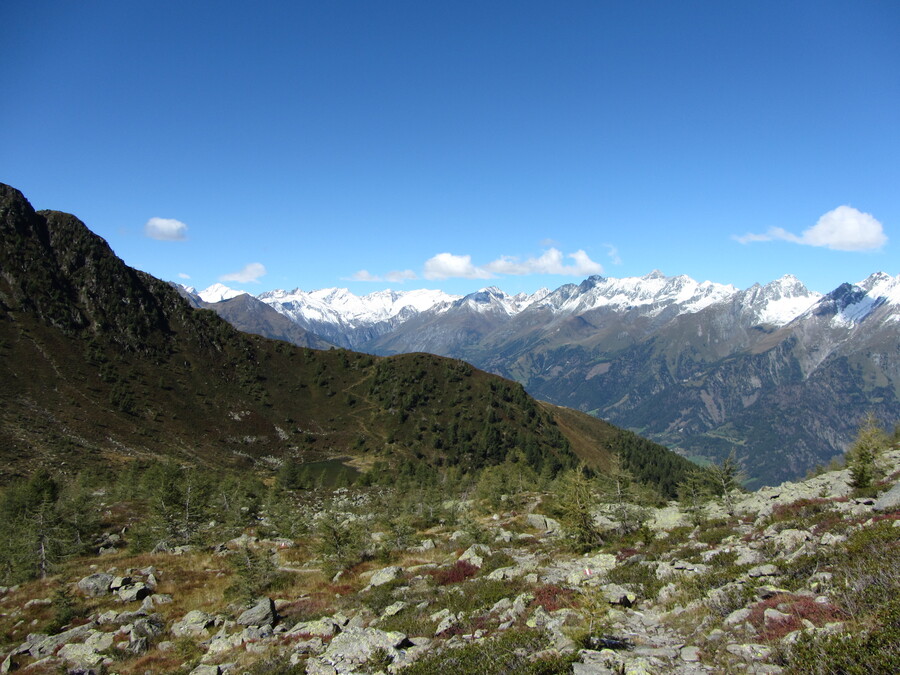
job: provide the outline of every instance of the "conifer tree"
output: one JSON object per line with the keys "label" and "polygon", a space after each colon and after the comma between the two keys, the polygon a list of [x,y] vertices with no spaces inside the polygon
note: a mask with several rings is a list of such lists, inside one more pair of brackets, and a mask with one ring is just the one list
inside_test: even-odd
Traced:
{"label": "conifer tree", "polygon": [[876,473],[876,461],[888,442],[888,438],[873,413],[869,413],[863,420],[856,437],[847,454],[847,464],[851,474],[851,485],[855,488],[860,489],[869,487],[874,481]]}

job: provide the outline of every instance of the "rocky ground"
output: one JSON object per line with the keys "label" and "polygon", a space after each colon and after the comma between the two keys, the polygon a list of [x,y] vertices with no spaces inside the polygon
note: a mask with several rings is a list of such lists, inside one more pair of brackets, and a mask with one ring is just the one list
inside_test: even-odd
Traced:
{"label": "rocky ground", "polygon": [[[564,526],[542,512],[542,495],[532,495],[525,510],[488,512],[463,503],[464,519],[415,533],[405,546],[331,576],[303,540],[266,540],[249,533],[211,548],[183,547],[139,555],[129,554],[119,533],[110,533],[96,558],[72,561],[51,578],[0,590],[0,623],[6,650],[0,672],[47,673],[304,673],[323,675],[384,672],[637,674],[764,673],[797,672],[789,656],[793,645],[816,636],[866,632],[868,589],[894,594],[900,586],[897,543],[900,535],[900,450],[883,457],[885,481],[869,496],[855,496],[847,470],[829,472],[808,480],[708,502],[693,511],[674,504],[652,511],[644,527],[627,535],[618,534],[615,507],[598,508],[597,521],[607,528],[603,544],[583,556],[567,551]],[[235,591],[243,575],[274,573],[269,594],[243,602]],[[345,518],[366,524],[364,509],[348,509]],[[369,530],[371,542],[383,541],[393,533]],[[242,567],[231,564],[240,555],[250,562]]]}

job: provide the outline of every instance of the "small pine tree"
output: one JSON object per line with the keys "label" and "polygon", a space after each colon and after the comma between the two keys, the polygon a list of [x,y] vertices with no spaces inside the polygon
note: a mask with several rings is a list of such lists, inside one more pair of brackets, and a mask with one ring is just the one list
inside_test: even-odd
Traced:
{"label": "small pine tree", "polygon": [[861,489],[869,487],[875,479],[877,459],[888,443],[888,437],[880,426],[875,415],[869,412],[863,421],[859,429],[855,440],[847,453],[847,465],[851,474],[851,484],[854,488]]}
{"label": "small pine tree", "polygon": [[593,509],[597,500],[590,483],[581,469],[570,471],[561,478],[559,493],[560,507],[562,511],[563,522],[576,549],[584,553],[603,543],[598,530],[594,522]]}
{"label": "small pine tree", "polygon": [[707,477],[714,495],[722,496],[723,504],[729,515],[733,515],[734,507],[734,492],[743,488],[742,484],[746,479],[746,475],[733,448],[728,456],[719,463],[707,467]]}

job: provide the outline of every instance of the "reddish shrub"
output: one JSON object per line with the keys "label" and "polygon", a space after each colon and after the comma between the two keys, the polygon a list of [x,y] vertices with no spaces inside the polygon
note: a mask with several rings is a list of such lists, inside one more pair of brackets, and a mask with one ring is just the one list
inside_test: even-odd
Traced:
{"label": "reddish shrub", "polygon": [[446,568],[441,568],[431,571],[432,575],[438,585],[447,585],[455,583],[459,583],[478,574],[479,568],[467,561],[463,560],[459,560],[451,566]]}
{"label": "reddish shrub", "polygon": [[[766,641],[777,641],[789,633],[803,628],[804,618],[817,626],[843,619],[845,615],[838,607],[829,603],[819,603],[807,596],[796,596],[789,594],[779,594],[753,605],[748,620],[759,632],[761,638]],[[775,621],[770,621],[767,626],[764,617],[765,610],[770,608],[778,610],[789,616]]]}
{"label": "reddish shrub", "polygon": [[542,606],[546,612],[551,612],[559,609],[572,607],[574,594],[573,590],[564,589],[552,584],[538,587],[533,591],[534,599],[531,604],[531,607]]}
{"label": "reddish shrub", "polygon": [[638,549],[630,548],[624,548],[617,551],[616,558],[617,562],[622,562],[635,555],[639,553]]}

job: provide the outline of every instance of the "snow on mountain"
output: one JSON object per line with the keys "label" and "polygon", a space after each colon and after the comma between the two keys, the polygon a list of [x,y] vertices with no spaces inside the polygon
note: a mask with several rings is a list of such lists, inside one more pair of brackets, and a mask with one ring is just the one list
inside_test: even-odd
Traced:
{"label": "snow on mountain", "polygon": [[389,290],[379,291],[363,296],[358,296],[343,288],[329,288],[308,292],[297,289],[290,291],[277,290],[260,294],[259,299],[295,321],[300,320],[360,326],[408,316],[431,309],[449,306],[461,297],[448,294],[438,290],[421,289],[401,292]]}
{"label": "snow on mountain", "polygon": [[875,298],[882,299],[885,303],[893,305],[900,305],[900,275],[893,277],[882,272],[877,272],[855,285],[866,290],[868,295]]}
{"label": "snow on mountain", "polygon": [[[813,320],[817,317],[826,319],[831,328],[852,329],[866,319],[881,307],[900,307],[900,275],[893,277],[880,271],[855,284],[846,283],[822,297],[799,317],[806,320]],[[882,315],[883,320],[895,322],[900,320],[900,312],[889,310]]]}
{"label": "snow on mountain", "polygon": [[792,275],[788,274],[763,286],[756,284],[741,293],[741,303],[753,316],[756,323],[769,324],[780,326],[785,325],[809,309],[818,302],[822,295],[817,292],[808,290],[802,282]]}
{"label": "snow on mountain", "polygon": [[656,270],[642,277],[610,278],[592,276],[578,286],[566,285],[547,295],[539,304],[557,312],[576,314],[599,308],[624,309],[643,307],[658,311],[670,305],[678,305],[684,313],[696,312],[712,304],[725,301],[738,292],[735,287],[707,281],[700,283],[686,276],[668,277]]}
{"label": "snow on mountain", "polygon": [[[543,288],[532,294],[522,293],[510,295],[496,287],[487,287],[465,296],[452,295],[439,290],[422,289],[409,291],[382,290],[359,297],[345,288],[328,288],[306,292],[300,289],[267,291],[256,297],[290,319],[308,328],[319,330],[325,325],[336,331],[364,329],[378,325],[378,335],[422,313],[437,315],[448,312],[465,311],[488,315],[513,317],[527,310],[549,310],[555,314],[577,315],[602,308],[614,311],[639,311],[646,316],[657,316],[661,313],[691,314],[714,305],[729,303],[753,324],[785,325],[809,313],[828,314],[835,326],[855,325],[882,304],[900,305],[900,278],[879,272],[856,284],[845,284],[826,296],[809,290],[795,277],[789,274],[764,285],[757,284],[743,291],[731,286],[708,281],[698,282],[685,275],[668,277],[656,270],[641,277],[610,278],[593,275],[579,284],[566,284],[554,290]],[[206,302],[216,303],[245,293],[217,283],[195,294]],[[900,320],[892,315],[888,320]]]}
{"label": "snow on mountain", "polygon": [[232,289],[220,283],[216,283],[201,291],[194,293],[205,302],[210,303],[216,303],[248,293],[245,291]]}
{"label": "snow on mountain", "polygon": [[498,288],[493,286],[484,288],[476,292],[463,297],[455,302],[454,306],[458,308],[465,308],[479,313],[496,312],[504,313],[509,316],[513,316],[546,297],[550,292],[547,288],[542,288],[533,294],[521,293],[514,295],[510,295]]}

